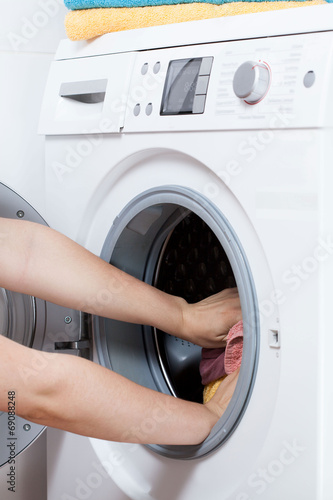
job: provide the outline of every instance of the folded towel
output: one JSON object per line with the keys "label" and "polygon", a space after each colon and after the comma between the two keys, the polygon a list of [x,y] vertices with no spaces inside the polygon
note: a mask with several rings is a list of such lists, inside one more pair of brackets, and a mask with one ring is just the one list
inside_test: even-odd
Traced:
{"label": "folded towel", "polygon": [[[198,0],[64,0],[66,8],[73,10],[99,8],[122,7],[131,7],[154,6],[162,5],[183,4],[197,3]],[[220,5],[222,4],[234,2],[234,0],[201,0],[201,3],[206,3]],[[261,2],[265,0],[241,0],[244,1],[257,2]],[[270,1],[282,1],[280,0],[267,0]],[[299,0],[304,2],[305,0]]]}
{"label": "folded towel", "polygon": [[297,1],[289,0],[287,1],[281,0],[279,1],[245,2],[238,2],[226,3],[222,5],[214,5],[206,3],[200,3],[154,6],[150,7],[118,8],[105,8],[78,10],[70,11],[66,16],[65,24],[68,37],[72,40],[81,40],[93,38],[107,33],[139,28],[198,20],[242,14],[261,12],[265,11],[304,6],[327,4],[326,0],[307,0]]}

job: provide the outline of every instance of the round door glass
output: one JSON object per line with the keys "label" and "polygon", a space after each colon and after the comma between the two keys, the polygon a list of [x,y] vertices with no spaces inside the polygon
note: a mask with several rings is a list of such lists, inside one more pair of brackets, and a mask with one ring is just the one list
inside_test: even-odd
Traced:
{"label": "round door glass", "polygon": [[[169,293],[181,296],[190,302],[198,301],[225,288],[237,286],[240,294],[244,327],[244,342],[241,369],[234,395],[226,411],[208,438],[199,446],[148,446],[154,451],[170,458],[189,459],[204,456],[223,444],[236,428],[245,411],[252,391],[256,371],[259,342],[259,329],[257,299],[250,269],[240,241],[223,212],[201,195],[188,189],[177,187],[165,187],[145,192],[132,201],[119,215],[111,228],[103,248],[102,257],[115,266]],[[200,347],[144,325],[135,325],[102,318],[95,318],[94,323],[95,338],[100,360],[103,365],[146,387],[189,400],[202,402],[203,387],[200,380],[199,369],[201,354]]]}

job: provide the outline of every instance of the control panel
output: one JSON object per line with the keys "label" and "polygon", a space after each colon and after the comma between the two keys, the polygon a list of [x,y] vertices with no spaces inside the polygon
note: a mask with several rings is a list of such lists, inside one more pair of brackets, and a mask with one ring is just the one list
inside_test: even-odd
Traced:
{"label": "control panel", "polygon": [[134,64],[130,83],[125,122],[123,132],[183,130],[211,130],[259,128],[317,127],[328,119],[321,101],[328,98],[329,82],[333,83],[333,70],[330,56],[333,52],[333,32],[307,34],[206,44],[195,46],[169,48],[138,52]]}
{"label": "control panel", "polygon": [[40,121],[39,132],[47,135],[80,134],[111,134],[143,132],[268,129],[281,128],[304,128],[333,126],[333,100],[330,93],[333,83],[333,31],[199,44],[119,53],[53,61],[49,75]]}

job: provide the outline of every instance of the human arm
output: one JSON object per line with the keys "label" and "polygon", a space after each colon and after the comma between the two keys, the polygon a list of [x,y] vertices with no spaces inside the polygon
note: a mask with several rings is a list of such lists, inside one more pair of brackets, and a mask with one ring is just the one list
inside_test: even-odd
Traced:
{"label": "human arm", "polygon": [[20,345],[0,335],[0,411],[7,411],[8,391],[14,391],[16,396],[15,415],[36,423],[87,436],[114,441],[141,443],[176,444],[181,445],[198,444],[204,440],[228,406],[237,382],[238,372],[227,377],[222,383],[213,399],[205,405],[190,402],[143,387],[106,368],[85,359],[68,355],[42,352]]}
{"label": "human arm", "polygon": [[[182,400],[139,386],[114,372],[89,361],[72,356],[35,351],[0,336],[0,411],[6,411],[8,391],[14,390],[17,395],[17,415],[37,423],[81,434],[110,440],[147,443],[182,444],[197,444],[205,438],[227,407],[237,382],[237,374],[229,376],[221,385],[216,396],[206,406]],[[228,291],[233,296],[221,300],[216,296],[198,305],[189,305],[182,299],[170,296],[119,271],[60,234],[46,227],[24,222],[0,219],[0,285],[12,290],[33,295],[63,305],[92,313],[127,321],[150,324],[175,335],[195,341],[193,331],[198,339],[200,334],[206,343],[206,335],[220,320],[226,330],[229,319],[235,321],[240,310],[236,290]],[[236,314],[228,315],[232,302]],[[209,341],[215,343],[215,334]],[[217,327],[214,332],[223,330]]]}
{"label": "human arm", "polygon": [[29,222],[0,219],[0,286],[15,291],[35,296],[64,306],[102,316],[129,322],[152,325],[164,331],[206,347],[216,347],[221,345],[231,326],[241,318],[241,311],[239,299],[236,289],[226,290],[201,302],[191,305],[181,298],[164,293],[110,265],[63,235],[47,227]]}

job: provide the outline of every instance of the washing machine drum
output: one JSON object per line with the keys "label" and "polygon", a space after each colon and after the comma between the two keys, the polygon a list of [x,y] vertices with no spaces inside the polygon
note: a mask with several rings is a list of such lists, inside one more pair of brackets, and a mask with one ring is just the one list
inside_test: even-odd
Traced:
{"label": "washing machine drum", "polygon": [[[252,277],[240,242],[222,213],[204,197],[187,189],[172,186],[148,191],[134,199],[119,215],[111,228],[103,249],[102,257],[114,265],[168,293],[182,297],[192,304],[226,288],[237,286],[241,294],[243,318],[252,319],[246,323],[251,332],[244,343],[242,369],[233,399],[224,416],[206,441],[197,447],[163,446],[149,446],[156,452],[168,457],[184,459],[197,458],[207,454],[222,444],[233,432],[244,412],[252,389],[257,360],[258,336],[257,307]],[[144,386],[191,401],[203,402],[203,391],[199,369],[201,354],[200,347],[145,325],[134,325],[96,317],[94,326],[96,342],[102,364]]]}
{"label": "washing machine drum", "polygon": [[[164,292],[184,298],[189,303],[195,303],[226,288],[235,287],[236,283],[230,263],[224,250],[216,236],[205,222],[196,214],[191,212],[171,230],[162,248],[156,266],[153,284]],[[155,340],[161,366],[170,390],[176,396],[188,400],[202,403],[203,391],[199,369],[199,365],[201,358],[201,349],[189,342],[184,341],[162,332],[156,332]]]}

